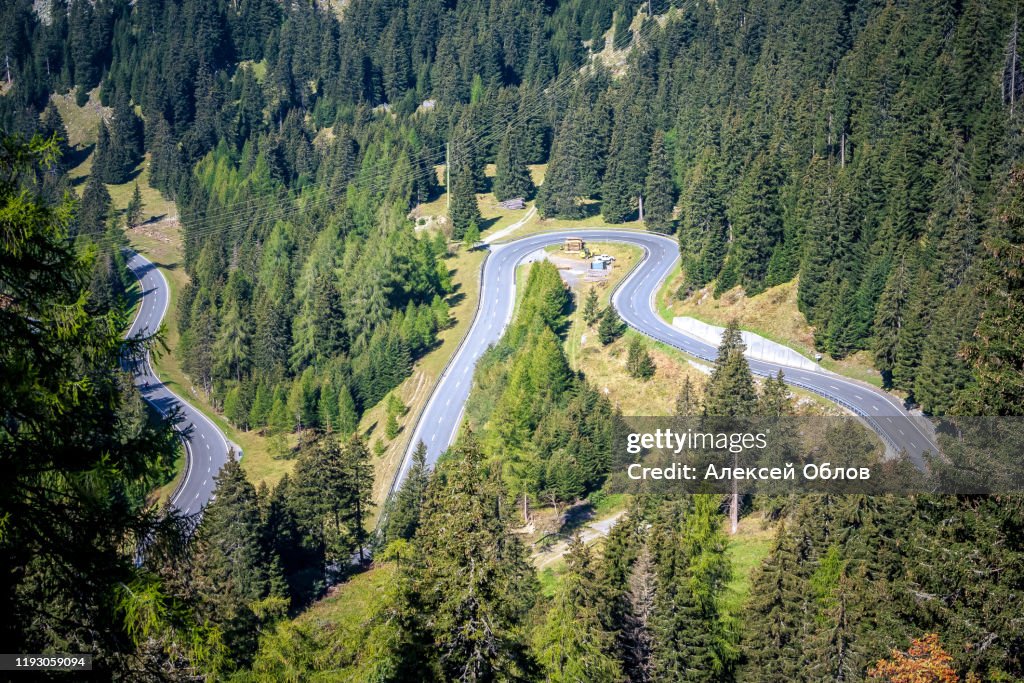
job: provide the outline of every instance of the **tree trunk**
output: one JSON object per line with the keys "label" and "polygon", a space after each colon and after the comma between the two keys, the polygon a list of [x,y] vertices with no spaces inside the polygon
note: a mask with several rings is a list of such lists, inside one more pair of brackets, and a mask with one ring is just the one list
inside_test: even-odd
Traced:
{"label": "tree trunk", "polygon": [[[362,528],[362,520],[361,503],[357,490],[356,497],[356,515],[358,528]],[[360,564],[365,564],[364,546],[360,533],[358,539]]]}
{"label": "tree trunk", "polygon": [[730,512],[731,534],[735,535],[738,529],[739,499],[737,488],[737,483],[735,479],[732,480],[733,491],[731,497]]}
{"label": "tree trunk", "polygon": [[[730,509],[730,514],[731,534],[736,535],[738,528],[739,506],[738,484],[737,479],[733,476],[732,483],[732,491]],[[738,457],[734,456],[733,464],[734,470],[738,465]]]}

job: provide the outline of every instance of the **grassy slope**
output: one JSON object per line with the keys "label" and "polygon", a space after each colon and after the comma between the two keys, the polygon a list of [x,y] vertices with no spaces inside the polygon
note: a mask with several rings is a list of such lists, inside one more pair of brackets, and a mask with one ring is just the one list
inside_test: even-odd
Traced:
{"label": "grassy slope", "polygon": [[[526,202],[526,207],[521,210],[507,210],[500,207],[493,193],[481,193],[476,195],[478,205],[482,219],[481,232],[483,236],[499,231],[522,218],[535,205],[533,200]],[[430,202],[421,204],[413,209],[412,214],[420,229],[435,229],[446,223],[447,197],[443,184],[444,167],[439,165],[436,169],[438,180],[442,185],[440,195]],[[542,182],[547,165],[536,165],[529,167],[535,184]],[[495,174],[495,166],[489,163],[485,168],[485,175],[491,179]]]}
{"label": "grassy slope", "polygon": [[[359,648],[365,637],[368,624],[379,611],[393,581],[397,568],[395,564],[377,564],[372,569],[354,576],[347,581],[332,588],[328,596],[313,604],[293,619],[279,624],[269,637],[279,645],[284,644],[281,649],[268,649],[266,663],[273,667],[278,665],[295,676],[306,675],[317,681],[334,680],[352,680],[360,655]],[[301,661],[295,661],[291,658],[297,652]],[[265,673],[259,680],[268,680]]]}
{"label": "grassy slope", "polygon": [[[797,280],[779,285],[752,297],[747,297],[739,286],[715,299],[708,288],[696,292],[685,300],[679,300],[674,295],[682,281],[682,273],[677,269],[658,294],[659,311],[667,321],[676,316],[689,316],[708,323],[724,326],[732,319],[738,319],[742,328],[789,347],[810,358],[815,358],[814,331],[797,307]],[[873,366],[870,354],[862,351],[841,360],[832,359],[826,355],[819,363],[827,369],[881,387],[881,376]]]}
{"label": "grassy slope", "polygon": [[[601,244],[598,250],[616,257],[612,275],[607,281],[581,284],[566,341],[566,353],[574,369],[582,369],[590,382],[602,392],[627,415],[673,415],[675,399],[685,377],[689,377],[698,387],[704,384],[706,376],[687,362],[679,352],[648,340],[648,348],[657,367],[656,375],[647,382],[638,381],[629,376],[625,366],[629,339],[638,333],[630,330],[618,340],[604,347],[598,339],[596,326],[588,327],[583,320],[582,309],[587,290],[596,286],[602,308],[607,305],[613,287],[642,255],[640,248],[619,244]],[[590,245],[595,250],[597,242]]]}
{"label": "grassy slope", "polygon": [[328,628],[345,630],[347,625],[360,626],[372,613],[373,607],[390,584],[397,570],[396,565],[391,563],[376,564],[372,569],[354,576],[346,582],[335,587],[328,596],[317,602],[295,619],[296,623],[312,627],[319,632]]}

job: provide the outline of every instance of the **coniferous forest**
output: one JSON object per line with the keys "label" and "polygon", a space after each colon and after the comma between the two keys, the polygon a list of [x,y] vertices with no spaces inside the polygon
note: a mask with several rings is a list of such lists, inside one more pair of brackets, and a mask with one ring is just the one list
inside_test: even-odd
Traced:
{"label": "coniferous forest", "polygon": [[[567,533],[553,579],[534,565],[523,531],[536,507],[558,512],[607,498],[623,411],[567,353],[577,308],[590,337],[621,353],[632,380],[645,387],[670,380],[612,306],[568,289],[554,264],[540,261],[521,273],[515,317],[478,362],[460,436],[435,464],[415,443],[407,476],[386,501],[374,500],[376,455],[364,423],[376,406],[387,412],[389,437],[399,434],[395,390],[466,321],[451,312],[467,292],[453,281],[452,259],[485,250],[480,196],[534,202],[541,228],[627,225],[677,239],[681,262],[672,297],[756,295],[788,282],[823,358],[868,357],[887,391],[924,416],[1024,416],[1024,5],[1018,0],[298,0],[5,0],[0,6],[0,430],[0,641],[8,653],[88,653],[91,672],[11,672],[10,680],[227,681],[1024,681],[1024,502],[1019,483],[1001,495],[631,496],[600,540]],[[177,414],[160,414],[140,396],[129,369],[148,353],[174,355],[195,392],[232,428],[289,444],[290,469],[272,484],[251,481],[234,453],[215,476],[214,494],[201,515],[184,515],[154,494],[183,467]],[[127,234],[143,222],[144,189],[176,207],[185,284],[173,292],[173,329],[125,341],[139,293],[126,263]],[[753,378],[737,326],[729,326],[704,384],[672,385],[676,416],[784,416],[802,410],[784,376]],[[78,123],[61,117],[68,107],[103,110],[88,145],[69,144]],[[730,534],[730,514],[765,531],[764,547],[750,557]],[[866,436],[853,430],[829,436],[834,452],[871,452]],[[423,229],[417,207],[444,205],[444,220]]]}

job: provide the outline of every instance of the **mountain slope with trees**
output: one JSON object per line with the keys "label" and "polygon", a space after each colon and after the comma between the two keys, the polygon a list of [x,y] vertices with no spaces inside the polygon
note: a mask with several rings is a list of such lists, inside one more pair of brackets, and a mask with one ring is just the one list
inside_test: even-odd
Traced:
{"label": "mountain slope with trees", "polygon": [[[448,324],[454,290],[444,257],[483,229],[476,194],[535,197],[542,217],[632,222],[679,237],[685,292],[741,288],[750,295],[797,278],[799,306],[824,354],[871,353],[886,382],[930,413],[1018,415],[1024,410],[1021,269],[1023,212],[1020,0],[908,1],[570,0],[351,0],[337,14],[324,4],[267,0],[11,0],[0,7],[3,237],[0,282],[3,491],[5,641],[20,651],[95,652],[96,678],[134,680],[255,679],[347,672],[371,680],[858,680],[907,662],[896,653],[940,640],[957,675],[1007,680],[1024,676],[1018,609],[1021,579],[1020,498],[740,498],[639,499],[599,550],[574,546],[552,600],[543,599],[516,534],[521,500],[569,504],[601,488],[612,466],[616,408],[570,369],[561,347],[569,296],[550,264],[533,267],[516,323],[481,363],[468,416],[475,429],[430,472],[422,464],[394,503],[380,557],[392,557],[395,578],[357,629],[304,629],[288,620],[354,571],[367,554],[371,457],[357,429],[361,415],[387,397]],[[192,383],[238,427],[289,436],[296,471],[272,488],[254,489],[234,462],[217,477],[218,494],[201,523],[148,507],[145,495],[170,474],[174,432],[148,414],[118,363],[139,349],[120,340],[131,297],[120,249],[126,220],[104,184],[131,182],[142,158],[151,184],[179,207],[188,282],[178,298],[179,355]],[[681,386],[680,413],[786,411],[784,378],[756,385],[732,347],[706,394]],[[750,505],[777,527],[777,538],[738,614],[725,610],[721,596],[730,577],[723,513],[750,514]],[[67,148],[65,124],[49,98],[70,93],[83,105],[94,91],[108,111],[92,150]],[[440,196],[437,166],[446,162],[450,210],[444,229],[417,232],[409,211]],[[621,335],[621,322],[611,309],[588,311],[603,342]],[[67,165],[89,153],[94,166],[75,204]],[[547,163],[545,182],[533,188],[526,165]],[[294,669],[282,671],[280,653],[294,653]],[[648,375],[639,345],[632,367]]]}

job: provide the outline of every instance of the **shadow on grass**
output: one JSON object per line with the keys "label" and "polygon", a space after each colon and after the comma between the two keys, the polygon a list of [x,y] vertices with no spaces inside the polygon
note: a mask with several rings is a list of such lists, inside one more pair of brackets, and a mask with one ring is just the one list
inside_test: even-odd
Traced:
{"label": "shadow on grass", "polygon": [[[89,145],[77,148],[71,148],[62,159],[62,164],[68,169],[75,169],[83,163],[95,149],[95,143]],[[75,178],[71,180],[72,185],[76,186],[86,180],[88,176],[84,175]]]}

